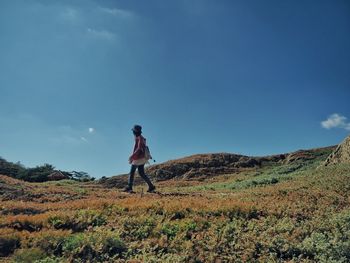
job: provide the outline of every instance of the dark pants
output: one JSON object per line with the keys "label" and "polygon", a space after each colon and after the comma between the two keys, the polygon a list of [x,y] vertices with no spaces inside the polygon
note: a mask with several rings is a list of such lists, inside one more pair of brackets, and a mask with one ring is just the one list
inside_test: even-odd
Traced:
{"label": "dark pants", "polygon": [[131,190],[133,186],[134,176],[137,168],[139,174],[144,180],[148,185],[148,187],[153,187],[153,185],[152,183],[146,174],[145,175],[144,169],[144,165],[132,165],[131,168],[129,175],[128,182],[128,186]]}

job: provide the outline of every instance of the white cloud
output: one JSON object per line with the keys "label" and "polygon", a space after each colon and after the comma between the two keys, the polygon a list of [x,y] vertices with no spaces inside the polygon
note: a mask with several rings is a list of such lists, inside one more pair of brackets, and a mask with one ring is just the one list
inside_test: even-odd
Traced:
{"label": "white cloud", "polygon": [[346,117],[338,114],[337,113],[333,113],[335,114],[330,115],[327,120],[321,122],[322,127],[327,129],[336,128],[342,128],[350,131],[350,123],[348,122]]}
{"label": "white cloud", "polygon": [[82,141],[87,142],[89,141],[84,137],[82,135],[81,139]]}
{"label": "white cloud", "polygon": [[114,40],[116,37],[117,36],[113,33],[107,30],[96,30],[91,28],[87,28],[87,34],[95,38],[110,40]]}
{"label": "white cloud", "polygon": [[91,127],[91,128],[88,129],[89,133],[91,134],[95,132],[95,129]]}
{"label": "white cloud", "polygon": [[125,19],[129,19],[133,17],[135,15],[131,12],[126,10],[115,8],[113,8],[99,7],[99,10],[107,14],[118,17]]}

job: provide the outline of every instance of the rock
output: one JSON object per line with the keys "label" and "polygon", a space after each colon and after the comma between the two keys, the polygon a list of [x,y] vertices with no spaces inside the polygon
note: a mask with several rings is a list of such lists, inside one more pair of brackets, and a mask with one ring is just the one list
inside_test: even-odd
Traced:
{"label": "rock", "polygon": [[346,163],[350,163],[350,136],[348,136],[342,143],[338,145],[338,146],[329,156],[326,160],[324,164],[324,166],[326,166],[334,164]]}

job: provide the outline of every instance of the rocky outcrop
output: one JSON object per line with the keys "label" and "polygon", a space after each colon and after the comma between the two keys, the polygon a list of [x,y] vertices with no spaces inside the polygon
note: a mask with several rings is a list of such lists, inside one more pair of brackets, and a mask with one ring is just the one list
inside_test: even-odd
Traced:
{"label": "rocky outcrop", "polygon": [[336,149],[332,152],[326,160],[324,164],[326,166],[334,164],[346,163],[350,163],[350,136],[348,136],[342,143],[338,145]]}

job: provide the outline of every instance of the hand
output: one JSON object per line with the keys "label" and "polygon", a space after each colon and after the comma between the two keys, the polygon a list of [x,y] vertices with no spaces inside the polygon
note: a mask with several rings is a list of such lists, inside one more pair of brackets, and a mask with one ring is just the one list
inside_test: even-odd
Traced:
{"label": "hand", "polygon": [[132,160],[130,156],[128,160],[129,164],[133,163],[132,162]]}

